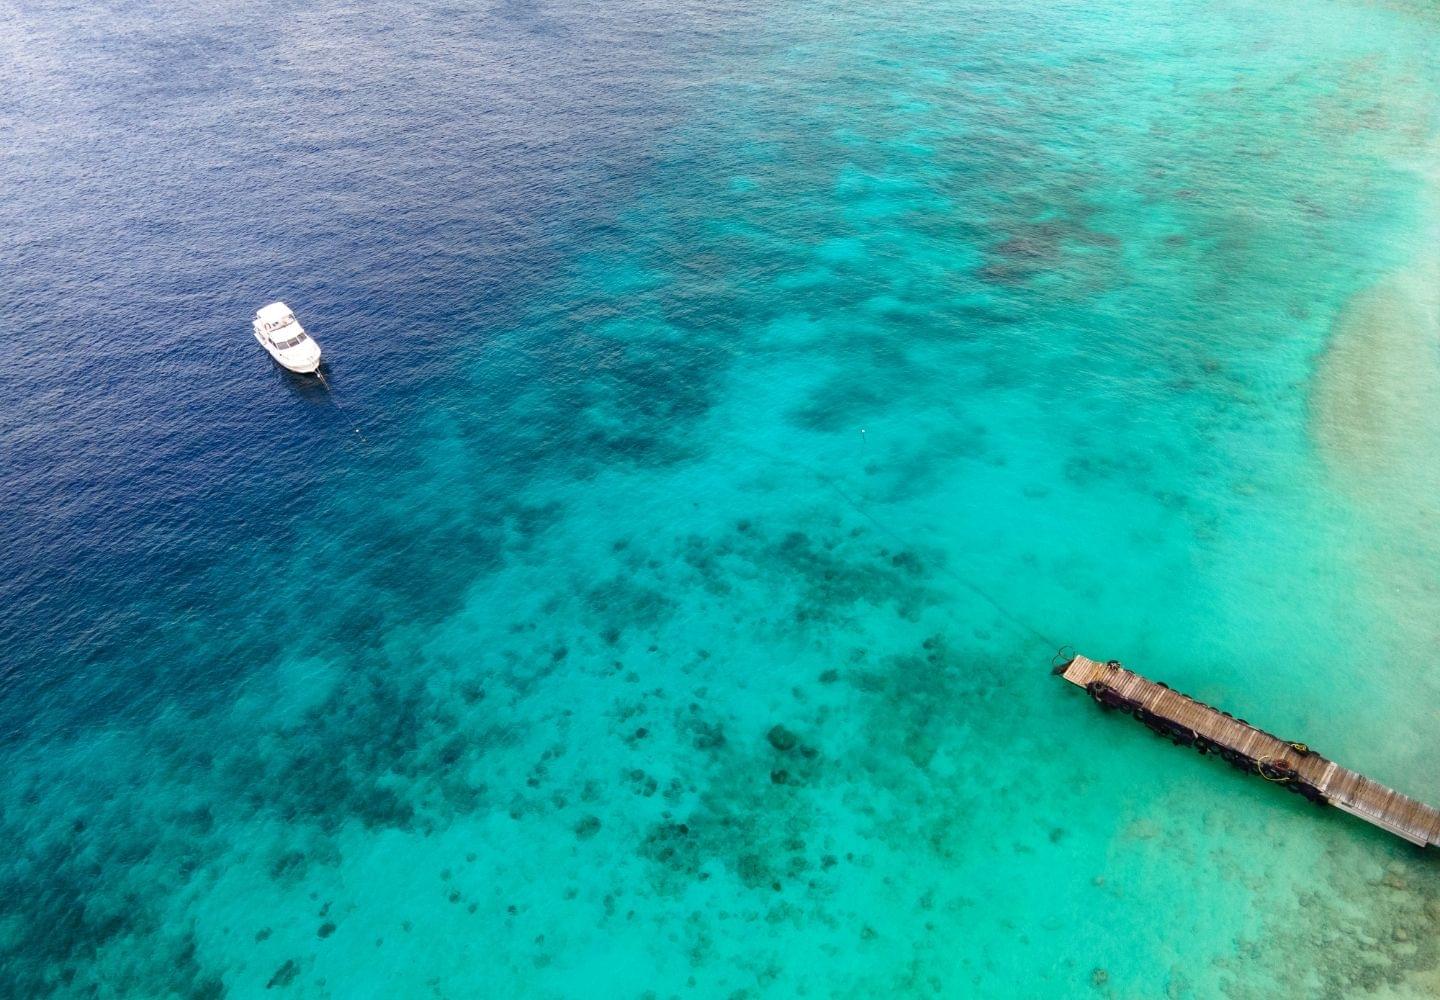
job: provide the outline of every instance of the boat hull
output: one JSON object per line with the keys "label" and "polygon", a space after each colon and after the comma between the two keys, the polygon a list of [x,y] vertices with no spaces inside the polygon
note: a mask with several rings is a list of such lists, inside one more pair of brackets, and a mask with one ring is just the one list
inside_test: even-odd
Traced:
{"label": "boat hull", "polygon": [[276,350],[262,335],[257,332],[253,335],[262,348],[282,367],[297,374],[314,374],[318,372],[321,360],[321,352],[317,345],[312,352],[284,352]]}

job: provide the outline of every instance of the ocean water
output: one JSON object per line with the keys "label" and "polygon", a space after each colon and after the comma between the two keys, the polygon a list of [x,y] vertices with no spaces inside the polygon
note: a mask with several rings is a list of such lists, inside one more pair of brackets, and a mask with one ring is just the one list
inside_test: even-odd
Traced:
{"label": "ocean water", "polygon": [[[1440,16],[1425,2],[905,0],[879,5],[668,0],[285,6],[242,0],[182,9],[115,3],[0,3],[0,997],[589,997],[593,996],[1424,997],[1440,992],[1440,868],[1395,838],[1158,741],[1048,675],[1059,645],[1126,664],[1435,803],[1440,487]],[[327,351],[326,386],[278,372],[251,341],[248,316],[272,298],[286,299]]]}

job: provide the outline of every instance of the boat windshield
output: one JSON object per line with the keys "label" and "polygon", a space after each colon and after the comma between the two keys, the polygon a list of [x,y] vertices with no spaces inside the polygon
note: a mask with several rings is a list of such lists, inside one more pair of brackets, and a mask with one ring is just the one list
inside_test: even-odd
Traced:
{"label": "boat windshield", "polygon": [[271,340],[277,349],[284,350],[297,345],[301,343],[307,339],[307,335],[303,331],[293,337],[282,341]]}

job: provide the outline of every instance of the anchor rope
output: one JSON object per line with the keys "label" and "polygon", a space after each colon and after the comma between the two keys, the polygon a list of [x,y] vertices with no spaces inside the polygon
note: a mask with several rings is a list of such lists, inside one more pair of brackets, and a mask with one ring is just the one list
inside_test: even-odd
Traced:
{"label": "anchor rope", "polygon": [[333,406],[351,426],[354,431],[366,445],[371,445],[363,433],[359,425],[341,405],[333,389],[326,379],[323,373],[317,369],[315,373],[320,382],[324,386]]}
{"label": "anchor rope", "polygon": [[[1293,779],[1293,775],[1286,775],[1280,770],[1280,766],[1274,762],[1271,755],[1266,754],[1256,759],[1256,773],[1266,780],[1271,782],[1284,784],[1289,782]],[[1279,776],[1273,776],[1266,771],[1267,765],[1277,772]]]}
{"label": "anchor rope", "polygon": [[[872,524],[879,532],[909,551],[916,553],[916,558],[926,561],[904,535],[874,514],[862,503],[854,497],[830,475],[800,459],[775,453],[747,442],[740,442],[745,449],[779,463],[801,469],[827,487],[858,514]],[[1024,617],[970,577],[945,564],[931,566],[951,578],[987,603],[1018,633],[1052,650],[1063,650],[1068,648],[1043,632]],[[359,425],[343,407],[323,373],[317,370],[315,374],[325,388],[332,403],[364,443],[370,445]]]}
{"label": "anchor rope", "polygon": [[[780,463],[802,469],[830,489],[857,513],[883,534],[907,550],[918,554],[917,550],[903,534],[883,521],[853,497],[830,475],[800,459],[775,453],[747,442],[741,442],[742,448]],[[1064,648],[1062,644],[1050,637],[971,578],[962,574],[949,565],[931,566],[950,577],[987,603],[1019,633],[1052,650]]]}

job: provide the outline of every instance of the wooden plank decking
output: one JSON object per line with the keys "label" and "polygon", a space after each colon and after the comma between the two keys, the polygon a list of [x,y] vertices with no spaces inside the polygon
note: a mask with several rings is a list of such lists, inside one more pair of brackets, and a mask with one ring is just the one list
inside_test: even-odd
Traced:
{"label": "wooden plank decking", "polygon": [[1318,802],[1333,805],[1422,847],[1440,843],[1440,811],[1332,762],[1301,744],[1284,741],[1227,714],[1131,672],[1113,661],[1105,663],[1078,656],[1056,668],[1057,675],[1087,690],[1099,704],[1129,712],[1159,734],[1205,753],[1216,753],[1240,769],[1254,773]]}

